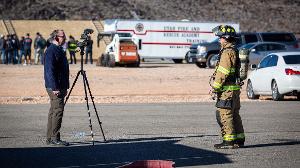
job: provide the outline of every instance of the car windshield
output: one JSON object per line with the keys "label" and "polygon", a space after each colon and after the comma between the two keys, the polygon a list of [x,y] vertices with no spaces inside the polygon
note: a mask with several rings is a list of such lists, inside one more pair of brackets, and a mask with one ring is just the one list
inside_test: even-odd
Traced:
{"label": "car windshield", "polygon": [[300,55],[285,55],[287,56],[283,56],[283,58],[286,64],[300,64]]}
{"label": "car windshield", "polygon": [[252,48],[255,44],[244,44],[246,45],[242,45],[240,48],[240,49],[243,48],[248,49]]}

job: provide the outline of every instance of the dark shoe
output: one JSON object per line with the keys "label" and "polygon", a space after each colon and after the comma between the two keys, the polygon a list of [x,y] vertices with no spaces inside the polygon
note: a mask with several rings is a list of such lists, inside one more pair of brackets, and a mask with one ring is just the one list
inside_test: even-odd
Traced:
{"label": "dark shoe", "polygon": [[235,145],[233,141],[223,141],[223,142],[219,144],[215,144],[214,147],[217,149],[234,149],[239,147]]}
{"label": "dark shoe", "polygon": [[50,143],[51,145],[64,146],[69,146],[69,143],[65,141],[57,140],[51,140]]}
{"label": "dark shoe", "polygon": [[236,145],[240,148],[244,147],[244,145],[245,139],[238,139],[235,141],[235,145]]}

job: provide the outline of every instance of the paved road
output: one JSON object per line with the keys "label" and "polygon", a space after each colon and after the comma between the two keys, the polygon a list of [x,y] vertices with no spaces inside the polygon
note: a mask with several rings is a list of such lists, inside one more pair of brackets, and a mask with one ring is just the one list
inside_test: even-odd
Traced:
{"label": "paved road", "polygon": [[[246,148],[234,150],[216,150],[212,147],[214,143],[220,142],[218,127],[215,120],[213,103],[165,104],[126,104],[106,105],[96,104],[98,109],[108,143],[104,143],[95,115],[92,113],[93,126],[96,141],[95,146],[91,146],[91,138],[88,134],[89,130],[87,113],[84,104],[75,104],[67,105],[62,128],[62,138],[73,143],[71,147],[50,147],[44,144],[44,138],[48,105],[0,105],[0,161],[1,167],[116,167],[135,160],[157,159],[174,161],[177,167],[300,167],[300,101],[287,101],[277,102],[267,101],[259,102],[243,102],[241,113],[243,119],[247,137]],[[79,132],[83,132],[86,136],[80,136]]]}

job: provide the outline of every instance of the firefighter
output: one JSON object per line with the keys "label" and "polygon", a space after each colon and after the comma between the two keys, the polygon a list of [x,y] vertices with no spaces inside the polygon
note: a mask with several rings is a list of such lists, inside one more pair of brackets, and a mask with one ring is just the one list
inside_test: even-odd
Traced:
{"label": "firefighter", "polygon": [[219,37],[219,41],[221,46],[221,49],[219,53],[219,62],[218,62],[214,73],[212,76],[213,82],[212,86],[213,90],[217,97],[216,109],[216,118],[218,123],[221,128],[221,132],[223,140],[223,142],[219,144],[216,144],[213,146],[217,149],[231,149],[241,147],[243,147],[245,139],[244,131],[242,122],[241,118],[239,114],[240,106],[240,89],[241,87],[239,77],[240,64],[240,60],[238,55],[238,51],[235,45],[236,37],[236,33],[234,28],[230,26],[226,25],[221,25],[216,27],[212,30],[215,35]]}

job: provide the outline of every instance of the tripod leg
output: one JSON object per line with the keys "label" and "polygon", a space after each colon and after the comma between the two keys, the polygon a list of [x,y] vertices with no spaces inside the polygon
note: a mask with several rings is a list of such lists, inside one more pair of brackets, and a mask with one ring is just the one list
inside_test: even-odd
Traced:
{"label": "tripod leg", "polygon": [[85,71],[83,71],[84,75],[83,75],[85,79],[84,79],[87,85],[91,100],[92,100],[93,105],[97,118],[101,131],[101,132],[103,136],[104,141],[106,141],[106,140],[102,126],[102,122],[100,120],[96,107],[94,101],[94,97],[92,95],[88,81]]}
{"label": "tripod leg", "polygon": [[72,91],[74,87],[76,82],[77,82],[79,75],[81,72],[82,71],[78,71],[78,72],[75,79],[69,92],[64,103],[65,106],[67,102]]}
{"label": "tripod leg", "polygon": [[89,119],[89,126],[91,131],[91,135],[93,144],[94,146],[94,136],[92,127],[91,116],[89,106],[87,93],[86,82],[85,71],[82,70],[83,82],[84,83],[85,97],[87,107]]}

